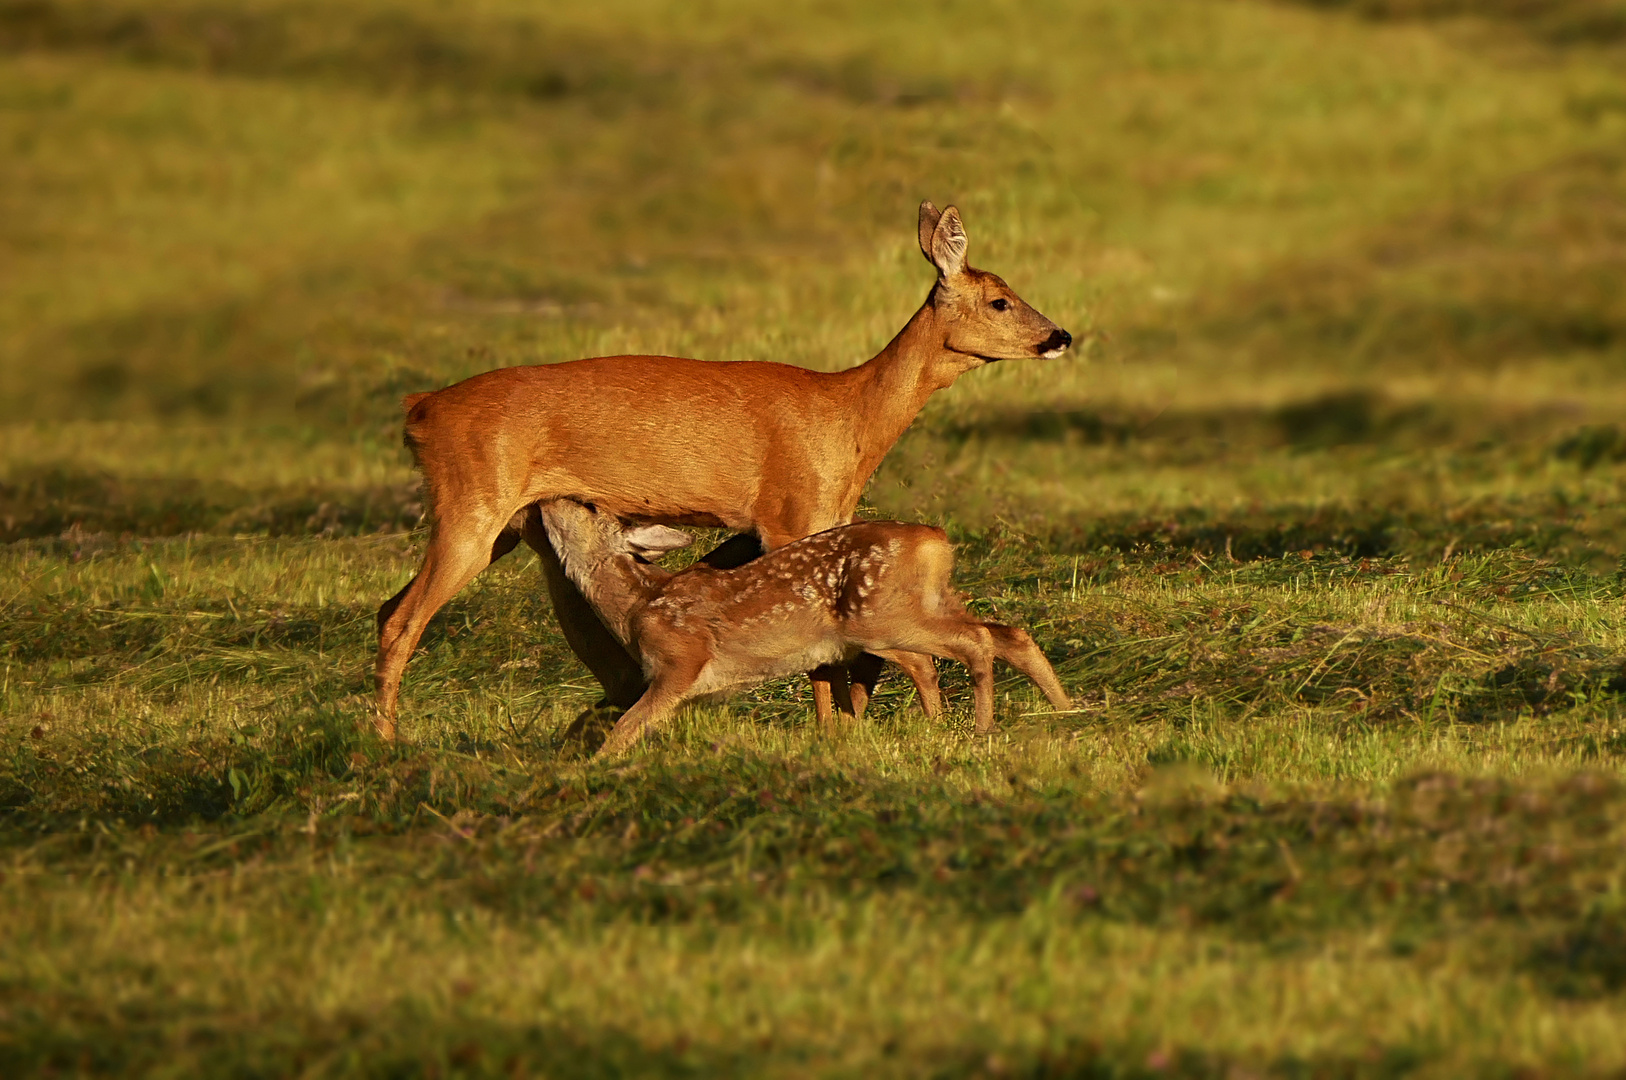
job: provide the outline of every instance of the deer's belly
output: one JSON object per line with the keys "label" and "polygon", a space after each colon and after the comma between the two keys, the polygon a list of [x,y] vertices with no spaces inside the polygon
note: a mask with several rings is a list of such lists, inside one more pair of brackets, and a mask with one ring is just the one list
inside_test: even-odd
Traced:
{"label": "deer's belly", "polygon": [[741,530],[753,527],[752,511],[756,488],[748,478],[718,474],[696,477],[661,469],[629,470],[620,463],[604,470],[555,468],[540,470],[533,476],[525,494],[526,502],[565,497],[588,501],[629,521],[698,527],[722,527]]}

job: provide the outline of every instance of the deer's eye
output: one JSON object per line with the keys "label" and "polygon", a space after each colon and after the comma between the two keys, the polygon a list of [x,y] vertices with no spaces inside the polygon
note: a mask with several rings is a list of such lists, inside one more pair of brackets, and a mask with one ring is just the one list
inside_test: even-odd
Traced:
{"label": "deer's eye", "polygon": [[997,311],[1006,311],[1009,307],[1009,301],[1004,298],[996,298],[990,302],[990,306]]}

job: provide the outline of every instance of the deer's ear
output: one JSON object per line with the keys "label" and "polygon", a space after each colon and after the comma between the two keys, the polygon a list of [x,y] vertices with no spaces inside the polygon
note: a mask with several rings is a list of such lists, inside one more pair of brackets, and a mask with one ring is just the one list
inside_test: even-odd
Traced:
{"label": "deer's ear", "polygon": [[932,232],[929,255],[931,261],[938,270],[941,278],[950,279],[963,273],[966,265],[967,238],[957,209],[950,205],[939,217]]}
{"label": "deer's ear", "polygon": [[686,547],[694,541],[691,534],[662,525],[645,525],[626,530],[625,539],[629,547],[641,553],[658,554]]}
{"label": "deer's ear", "polygon": [[928,262],[935,262],[932,251],[932,237],[941,215],[932,202],[927,200],[920,203],[918,225],[918,240],[922,253]]}

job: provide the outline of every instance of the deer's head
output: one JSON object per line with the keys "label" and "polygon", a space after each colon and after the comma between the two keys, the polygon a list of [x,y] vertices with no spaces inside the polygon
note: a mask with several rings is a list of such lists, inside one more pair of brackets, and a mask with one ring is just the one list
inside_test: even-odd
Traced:
{"label": "deer's head", "polygon": [[930,201],[923,201],[919,213],[919,241],[922,252],[939,273],[929,302],[942,329],[944,350],[984,362],[1041,357],[1058,358],[1072,343],[1072,336],[1025,302],[999,276],[973,268],[966,262],[967,237],[957,209],[951,206],[940,213]]}

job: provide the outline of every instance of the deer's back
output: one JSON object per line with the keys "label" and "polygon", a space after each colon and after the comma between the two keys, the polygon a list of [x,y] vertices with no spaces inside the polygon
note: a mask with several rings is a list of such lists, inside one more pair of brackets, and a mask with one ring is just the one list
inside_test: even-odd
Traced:
{"label": "deer's back", "polygon": [[813,467],[847,442],[837,430],[850,411],[848,380],[842,376],[765,362],[709,362],[675,357],[621,356],[490,371],[409,402],[406,437],[431,485],[495,486],[501,502],[566,495],[595,499],[611,511],[636,519],[748,528],[763,487],[815,489],[822,481]]}

